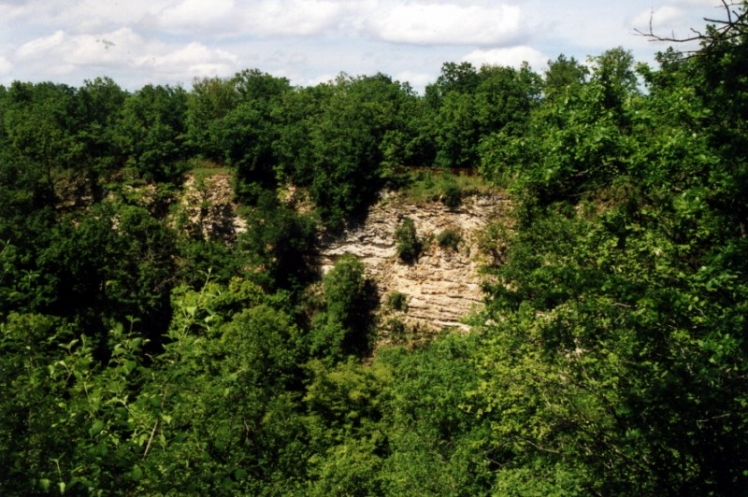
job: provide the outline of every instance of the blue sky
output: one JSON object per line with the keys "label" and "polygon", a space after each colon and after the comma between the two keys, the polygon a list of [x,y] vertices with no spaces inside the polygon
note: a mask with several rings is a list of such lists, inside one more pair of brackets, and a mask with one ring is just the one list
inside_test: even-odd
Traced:
{"label": "blue sky", "polygon": [[0,84],[21,81],[51,81],[79,86],[87,79],[108,75],[125,88],[136,89],[148,83],[189,85],[195,77],[229,76],[242,69],[253,68],[290,79],[295,85],[308,85],[332,79],[342,71],[352,75],[382,72],[419,89],[438,76],[443,61],[517,66],[527,60],[534,69],[542,72],[547,61],[562,53],[582,60],[619,45],[633,51],[637,60],[651,62],[655,53],[667,47],[634,34],[635,28],[647,28],[652,13],[654,28],[665,34],[688,35],[691,27],[703,29],[705,17],[723,17],[720,0],[522,0],[208,0],[0,0]]}

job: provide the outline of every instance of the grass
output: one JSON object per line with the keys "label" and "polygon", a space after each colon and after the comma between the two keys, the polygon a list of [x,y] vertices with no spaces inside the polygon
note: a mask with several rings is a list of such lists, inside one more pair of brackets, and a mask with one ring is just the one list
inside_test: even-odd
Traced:
{"label": "grass", "polygon": [[399,188],[407,200],[417,203],[436,201],[441,201],[453,208],[458,206],[461,198],[477,194],[486,194],[495,192],[496,188],[486,182],[478,175],[458,175],[448,170],[435,169],[422,169],[410,171],[403,173]]}
{"label": "grass", "polygon": [[195,157],[188,160],[188,172],[197,176],[208,177],[216,175],[230,174],[230,169],[223,165],[210,160]]}

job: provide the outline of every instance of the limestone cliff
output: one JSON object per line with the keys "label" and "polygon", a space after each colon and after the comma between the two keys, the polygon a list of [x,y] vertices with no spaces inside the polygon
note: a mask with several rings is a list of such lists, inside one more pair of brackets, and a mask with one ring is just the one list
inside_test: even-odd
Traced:
{"label": "limestone cliff", "polygon": [[246,230],[246,222],[237,213],[237,205],[233,200],[233,190],[230,175],[223,172],[223,174],[215,174],[205,177],[188,176],[184,184],[181,202],[183,217],[181,224],[184,229],[193,230],[201,233],[205,239],[221,239],[228,243],[233,243],[236,239],[237,235]]}
{"label": "limestone cliff", "polygon": [[[504,197],[499,195],[467,196],[459,207],[451,210],[440,202],[412,203],[395,194],[386,194],[371,210],[364,223],[323,248],[321,254],[322,270],[326,271],[333,265],[336,258],[346,253],[354,254],[364,263],[368,274],[375,282],[383,301],[393,292],[403,293],[407,299],[407,309],[399,317],[408,324],[432,330],[447,327],[469,328],[460,320],[482,305],[481,277],[478,270],[484,259],[478,249],[478,243],[483,229],[491,219],[502,214],[507,205]],[[423,241],[423,251],[414,264],[406,264],[399,260],[396,251],[395,230],[405,216],[414,221],[419,238]],[[456,250],[440,246],[436,237],[446,230],[459,233],[461,239]]]}

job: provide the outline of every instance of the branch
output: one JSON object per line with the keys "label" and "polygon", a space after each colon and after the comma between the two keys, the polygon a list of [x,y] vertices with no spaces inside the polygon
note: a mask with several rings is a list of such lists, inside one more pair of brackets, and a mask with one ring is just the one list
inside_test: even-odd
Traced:
{"label": "branch", "polygon": [[143,454],[142,460],[145,460],[155,436],[155,434],[159,424],[159,419],[160,413],[163,409],[165,403],[165,399],[168,391],[168,387],[166,387],[163,392],[159,414],[158,414]]}
{"label": "branch", "polygon": [[[740,12],[732,9],[737,3],[730,3],[726,0],[721,0],[726,15],[726,19],[720,19],[704,18],[704,21],[713,27],[713,30],[709,31],[705,34],[691,27],[692,36],[678,37],[673,33],[669,36],[665,36],[655,33],[653,26],[654,10],[651,11],[648,30],[644,31],[637,29],[633,29],[637,35],[647,37],[651,41],[662,42],[685,43],[695,41],[707,42],[707,46],[716,42],[731,40],[747,33],[748,31],[748,23],[746,20],[747,11]],[[693,53],[698,52],[695,50],[686,53]]]}
{"label": "branch", "polygon": [[158,418],[157,418],[150,435],[150,437],[145,448],[142,458],[142,460],[145,460],[149,450],[152,443],[158,426],[159,420]]}

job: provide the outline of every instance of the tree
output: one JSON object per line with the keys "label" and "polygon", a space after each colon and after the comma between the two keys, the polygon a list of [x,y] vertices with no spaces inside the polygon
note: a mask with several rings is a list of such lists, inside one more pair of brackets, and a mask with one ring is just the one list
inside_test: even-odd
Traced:
{"label": "tree", "polygon": [[267,290],[280,289],[297,289],[312,280],[316,274],[315,262],[316,250],[316,225],[311,217],[299,214],[279,202],[273,193],[266,192],[261,195],[257,206],[249,211],[247,232],[240,237],[238,243],[240,250],[246,253],[255,270],[254,276]]}
{"label": "tree", "polygon": [[4,123],[3,127],[11,153],[18,159],[32,163],[43,169],[51,189],[55,188],[55,177],[53,173],[62,169],[70,169],[79,163],[83,149],[82,144],[75,138],[83,122],[74,87],[49,83],[32,84],[15,81],[7,91],[3,115]]}
{"label": "tree", "polygon": [[350,355],[360,356],[370,351],[373,322],[371,313],[375,304],[374,290],[365,277],[364,265],[352,255],[346,254],[336,261],[335,266],[324,276],[323,285],[325,311],[315,316],[310,341],[310,350],[315,356],[323,358],[327,363],[336,363]]}
{"label": "tree", "polygon": [[[450,66],[444,65],[448,75],[442,75],[431,91],[438,93],[438,105],[430,117],[433,122],[431,131],[436,149],[435,164],[447,167],[474,167],[478,162],[478,146],[481,139],[493,133],[504,130],[510,134],[520,134],[540,93],[540,78],[525,64],[519,71],[509,67],[483,66],[477,72],[470,65]],[[428,87],[426,100],[430,99]]]}
{"label": "tree", "polygon": [[188,96],[187,117],[186,115],[188,141],[191,149],[203,157],[220,162],[226,160],[223,147],[224,120],[238,105],[240,96],[233,81],[230,79],[210,78],[195,79]]}
{"label": "tree", "polygon": [[220,147],[223,151],[226,162],[235,169],[237,180],[237,192],[240,198],[249,202],[256,202],[260,191],[264,189],[274,189],[277,183],[275,170],[277,162],[273,146],[280,134],[277,112],[284,94],[292,90],[287,79],[274,77],[256,70],[246,70],[238,74],[230,81],[236,96],[236,106],[227,113],[220,123]]}
{"label": "tree", "polygon": [[577,86],[585,83],[590,72],[587,66],[580,64],[573,56],[568,60],[564,54],[560,54],[556,60],[548,62],[548,69],[545,73],[543,88],[546,98],[552,98],[558,95],[563,95],[565,91]]}
{"label": "tree", "polygon": [[619,111],[628,97],[637,93],[637,78],[634,69],[634,60],[631,52],[619,47],[606,51],[601,55],[591,59],[594,65],[592,72],[591,83],[599,85],[603,91],[601,103],[606,110]]}
{"label": "tree", "polygon": [[444,334],[429,344],[409,350],[400,347],[380,348],[375,359],[375,367],[387,368],[396,379],[380,395],[384,400],[380,425],[387,438],[388,451],[379,474],[384,495],[416,494],[421,495],[484,495],[491,492],[496,454],[489,449],[490,432],[488,423],[475,417],[465,406],[477,385],[476,371],[472,363],[478,341],[476,336],[460,336],[456,334]]}
{"label": "tree", "polygon": [[629,163],[631,141],[628,137],[632,118],[642,102],[637,89],[631,54],[619,49],[613,49],[594,59],[596,63],[589,82],[568,87],[563,99],[547,98],[531,113],[525,134],[513,134],[508,130],[503,130],[488,137],[481,143],[482,171],[487,177],[517,179],[512,183],[517,193],[542,204],[548,204],[561,199],[579,199],[586,193],[611,182],[616,175],[626,170]]}
{"label": "tree", "polygon": [[[369,77],[352,77],[342,74],[335,81],[305,93],[305,98],[314,99],[319,105],[319,113],[310,108],[305,126],[309,133],[308,138],[300,136],[302,129],[293,125],[282,141],[284,162],[299,163],[283,169],[284,173],[293,170],[300,185],[307,186],[323,222],[332,230],[342,229],[346,219],[362,215],[375,198],[387,175],[383,150],[387,150],[388,159],[408,153],[392,148],[398,146],[407,146],[411,133],[403,123],[403,116],[413,101],[410,89],[382,74]],[[290,156],[293,150],[298,145],[307,149],[311,159],[302,153],[296,154],[298,160]],[[396,135],[402,142],[393,141]]]}
{"label": "tree", "polygon": [[744,120],[728,111],[715,120],[716,109],[743,92],[726,92],[726,84],[742,85],[727,75],[714,80],[711,76],[743,50],[738,42],[714,58],[707,52],[689,59],[663,53],[661,70],[639,69],[651,87],[645,96],[636,91],[630,57],[616,49],[599,58],[589,82],[565,94],[566,107],[547,100],[533,117],[532,135],[504,142],[491,152],[525,161],[514,172],[523,204],[523,214],[490,298],[485,354],[478,361],[486,400],[473,406],[481,416],[494,421],[493,449],[502,455],[495,488],[503,492],[617,495],[731,495],[745,485],[746,438],[733,436],[748,422],[742,408],[745,359],[745,320],[733,314],[746,303],[746,264],[733,256],[746,245],[735,195],[744,195],[745,161],[732,147],[742,139],[729,130],[742,128]]}
{"label": "tree", "polygon": [[121,146],[128,156],[128,165],[146,180],[164,182],[176,181],[180,178],[184,168],[183,160],[187,157],[186,133],[187,92],[181,87],[147,85],[126,99],[118,129]]}
{"label": "tree", "polygon": [[480,78],[474,66],[468,62],[463,62],[458,64],[453,62],[447,62],[442,65],[441,72],[435,83],[426,86],[425,93],[425,99],[431,108],[436,111],[441,107],[444,98],[448,93],[453,92],[465,94],[470,94],[474,93],[480,81]]}
{"label": "tree", "polygon": [[124,166],[125,154],[120,148],[119,139],[117,135],[117,125],[121,118],[125,100],[129,96],[111,78],[97,78],[93,80],[87,80],[79,90],[77,95],[84,114],[84,126],[77,138],[83,142],[85,148],[84,155],[90,179],[94,183],[93,190],[97,191],[100,187],[97,183],[99,174],[109,173]]}
{"label": "tree", "polygon": [[98,491],[110,493],[135,491],[141,472],[142,452],[151,429],[140,424],[137,403],[133,398],[133,386],[140,384],[148,377],[148,370],[142,363],[142,338],[129,336],[119,325],[109,332],[114,347],[111,359],[102,364],[96,359],[91,341],[84,335],[78,335],[58,319],[35,314],[12,314],[0,326],[0,390],[3,394],[0,404],[0,490],[9,495],[53,493],[86,494]]}

